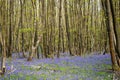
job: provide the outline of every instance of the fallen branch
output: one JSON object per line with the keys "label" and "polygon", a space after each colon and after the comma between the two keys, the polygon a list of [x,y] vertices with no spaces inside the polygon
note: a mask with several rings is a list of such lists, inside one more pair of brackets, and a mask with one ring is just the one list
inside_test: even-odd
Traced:
{"label": "fallen branch", "polygon": [[13,73],[16,69],[12,69],[14,70],[9,70],[7,74],[9,74]]}

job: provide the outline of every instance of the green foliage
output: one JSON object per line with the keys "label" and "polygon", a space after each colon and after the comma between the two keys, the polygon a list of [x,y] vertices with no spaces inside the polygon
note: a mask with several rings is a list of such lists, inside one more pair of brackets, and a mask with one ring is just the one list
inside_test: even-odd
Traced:
{"label": "green foliage", "polygon": [[19,32],[23,33],[32,32],[33,32],[34,28],[21,28],[23,29],[19,29]]}
{"label": "green foliage", "polygon": [[118,17],[115,19],[119,22],[120,22],[120,18]]}
{"label": "green foliage", "polygon": [[47,79],[47,75],[43,73],[43,75],[42,73],[39,77],[43,78],[45,80]]}

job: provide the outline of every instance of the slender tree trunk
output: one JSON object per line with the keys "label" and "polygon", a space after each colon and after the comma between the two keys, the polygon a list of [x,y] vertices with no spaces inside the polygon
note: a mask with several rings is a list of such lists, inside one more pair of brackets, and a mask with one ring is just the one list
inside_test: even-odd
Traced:
{"label": "slender tree trunk", "polygon": [[6,51],[5,38],[5,34],[4,36],[5,32],[4,34],[5,27],[4,29],[0,30],[0,43],[2,47],[1,47],[2,49],[1,53],[2,52],[1,65],[1,69],[0,74],[4,75],[2,74],[4,74],[6,70],[5,71],[6,67],[5,65],[6,59]]}
{"label": "slender tree trunk", "polygon": [[68,16],[68,12],[67,8],[68,10],[67,5],[67,0],[64,0],[64,4],[65,12],[65,23],[67,36],[68,43],[68,47],[70,55],[73,56],[71,48],[71,44],[70,37],[69,24]]}
{"label": "slender tree trunk", "polygon": [[10,12],[9,17],[10,21],[9,19],[10,23],[9,28],[9,43],[8,50],[7,57],[11,57],[12,55],[12,18],[13,6],[13,1],[11,0],[10,3]]}
{"label": "slender tree trunk", "polygon": [[6,70],[5,71],[6,67],[5,65],[6,59],[6,49],[5,44],[5,40],[3,40],[3,48],[2,55],[2,59],[1,64],[2,74],[4,74]]}
{"label": "slender tree trunk", "polygon": [[58,59],[60,55],[60,51],[61,49],[60,50],[61,46],[60,48],[61,40],[61,4],[62,0],[59,0],[59,36],[58,49],[58,53],[57,55]]}
{"label": "slender tree trunk", "polygon": [[[21,10],[21,20],[20,18],[21,29],[23,29],[23,8],[24,0],[20,0]],[[21,33],[22,39],[22,47],[21,45],[22,49],[23,57],[25,57],[24,50],[24,40],[25,42],[24,37],[24,33],[23,32]]]}

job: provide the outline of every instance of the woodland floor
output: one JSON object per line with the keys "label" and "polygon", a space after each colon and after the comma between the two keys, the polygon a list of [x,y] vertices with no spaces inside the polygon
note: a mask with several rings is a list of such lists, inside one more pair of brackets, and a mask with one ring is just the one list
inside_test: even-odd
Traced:
{"label": "woodland floor", "polygon": [[111,71],[111,62],[109,53],[104,55],[100,54],[98,55],[92,55],[80,57],[81,56],[64,56],[60,58],[50,59],[33,59],[33,61],[29,62],[26,59],[22,58],[7,59],[6,66],[7,71],[5,75],[0,77],[0,80],[118,80],[120,79],[115,79],[115,75],[114,72]]}

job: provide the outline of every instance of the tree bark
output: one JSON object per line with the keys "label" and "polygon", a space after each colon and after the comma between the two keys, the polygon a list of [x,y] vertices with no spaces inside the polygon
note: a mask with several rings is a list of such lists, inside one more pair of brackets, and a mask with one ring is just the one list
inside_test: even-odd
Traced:
{"label": "tree bark", "polygon": [[107,16],[108,23],[106,24],[108,24],[107,28],[108,28],[109,42],[110,48],[111,58],[112,62],[112,66],[113,70],[116,70],[114,71],[119,70],[120,70],[120,67],[117,61],[118,58],[117,57],[118,55],[116,54],[118,54],[115,48],[116,41],[116,37],[114,29],[115,27],[114,23],[114,19],[112,18],[114,18],[113,13],[112,7],[113,9],[112,4],[112,2],[111,4],[112,0],[106,0],[106,6],[107,14],[106,12]]}
{"label": "tree bark", "polygon": [[68,46],[69,52],[72,57],[73,55],[71,48],[70,33],[69,29],[69,25],[68,12],[67,8],[68,9],[67,7],[68,5],[67,4],[67,0],[64,0],[64,4],[65,12],[65,23],[67,36]]}

